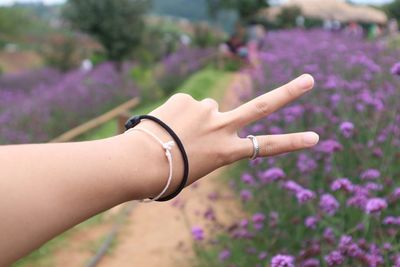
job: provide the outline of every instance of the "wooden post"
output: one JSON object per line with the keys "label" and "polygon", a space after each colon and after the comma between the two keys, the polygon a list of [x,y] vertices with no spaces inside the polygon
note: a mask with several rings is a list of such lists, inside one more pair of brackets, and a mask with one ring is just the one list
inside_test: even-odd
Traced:
{"label": "wooden post", "polygon": [[139,101],[139,98],[135,98],[130,100],[108,112],[81,125],[76,127],[54,139],[49,142],[51,143],[62,142],[66,142],[70,141],[83,134],[93,129],[98,127],[107,122],[118,117],[120,114],[124,114],[134,107],[138,105]]}
{"label": "wooden post", "polygon": [[121,114],[118,117],[118,134],[121,134],[125,132],[125,124],[130,117],[131,117],[130,113],[126,112]]}

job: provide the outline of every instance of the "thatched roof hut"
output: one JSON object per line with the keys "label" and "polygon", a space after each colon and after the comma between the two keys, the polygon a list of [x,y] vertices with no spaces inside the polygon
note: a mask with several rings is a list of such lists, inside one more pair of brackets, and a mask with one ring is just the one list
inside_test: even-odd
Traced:
{"label": "thatched roof hut", "polygon": [[290,0],[278,7],[273,7],[262,12],[262,15],[272,19],[277,16],[282,8],[296,6],[300,8],[305,17],[324,20],[337,20],[345,23],[350,22],[372,23],[385,24],[388,19],[385,13],[382,11],[372,7],[359,5],[352,5],[347,3],[342,0]]}

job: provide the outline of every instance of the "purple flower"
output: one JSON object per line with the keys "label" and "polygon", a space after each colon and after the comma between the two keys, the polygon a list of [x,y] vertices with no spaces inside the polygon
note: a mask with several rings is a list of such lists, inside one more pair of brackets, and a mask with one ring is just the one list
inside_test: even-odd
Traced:
{"label": "purple flower", "polygon": [[283,170],[279,168],[275,167],[267,170],[259,175],[260,180],[264,183],[270,183],[277,180],[285,177],[285,174]]}
{"label": "purple flower", "polygon": [[383,185],[381,184],[379,184],[370,182],[366,184],[365,185],[364,187],[369,191],[381,191],[383,189]]}
{"label": "purple flower", "polygon": [[321,141],[317,147],[317,150],[324,153],[328,154],[332,154],[343,149],[343,147],[340,143],[335,140],[324,140],[326,141]]}
{"label": "purple flower", "polygon": [[296,183],[297,182],[292,181],[288,181],[284,183],[283,188],[293,193],[296,193],[304,189],[303,188],[303,187]]}
{"label": "purple flower", "polygon": [[400,217],[388,216],[384,218],[383,223],[383,224],[388,225],[395,225],[400,226]]}
{"label": "purple flower", "polygon": [[352,192],[354,188],[352,182],[347,178],[342,178],[335,180],[331,185],[331,190],[334,191],[343,190],[346,192]]}
{"label": "purple flower", "polygon": [[297,167],[301,173],[309,173],[317,168],[317,164],[315,160],[302,153],[302,154],[299,155],[297,162]]}
{"label": "purple flower", "polygon": [[263,251],[258,254],[258,259],[261,260],[265,260],[268,254],[266,253],[268,252]]}
{"label": "purple flower", "polygon": [[370,214],[374,213],[378,213],[387,208],[387,203],[385,199],[379,198],[372,198],[371,200],[370,198],[366,204],[365,209],[366,213]]}
{"label": "purple flower", "polygon": [[245,189],[241,191],[240,194],[242,201],[247,202],[252,199],[252,195],[253,196],[251,191],[249,190],[248,190]]}
{"label": "purple flower", "polygon": [[322,211],[331,216],[333,216],[336,212],[340,205],[338,201],[330,194],[325,194],[321,196],[319,205]]}
{"label": "purple flower", "polygon": [[230,258],[231,254],[230,250],[226,249],[222,250],[219,254],[219,259],[221,262],[225,261]]}
{"label": "purple flower", "polygon": [[243,173],[241,177],[241,179],[243,182],[244,183],[249,185],[253,185],[255,184],[255,180],[254,180],[253,176],[248,173]]}
{"label": "purple flower", "polygon": [[308,228],[312,229],[316,229],[318,221],[318,218],[314,216],[310,216],[305,219],[305,226]]}
{"label": "purple flower", "polygon": [[192,235],[195,240],[200,241],[204,240],[204,231],[201,227],[197,226],[193,226],[191,231]]}
{"label": "purple flower", "polygon": [[342,254],[338,251],[332,251],[332,252],[328,254],[328,255],[324,257],[325,260],[329,267],[330,266],[336,266],[340,265],[344,262],[344,258]]}
{"label": "purple flower", "polygon": [[383,249],[387,251],[391,251],[393,247],[391,243],[387,242],[385,242],[382,247]]}
{"label": "purple flower", "polygon": [[253,215],[252,219],[253,223],[262,223],[264,222],[266,217],[265,216],[265,215],[261,213],[257,213]]}
{"label": "purple flower", "polygon": [[395,64],[394,64],[391,69],[391,73],[394,75],[400,76],[400,62],[399,62]]}
{"label": "purple flower", "polygon": [[210,207],[205,211],[204,216],[204,218],[208,219],[206,220],[215,221],[216,219],[216,218],[214,210],[212,207]]}
{"label": "purple flower", "polygon": [[266,217],[264,214],[260,213],[257,213],[253,215],[252,219],[254,228],[257,230],[261,230],[264,226],[264,222]]}
{"label": "purple flower", "polygon": [[275,227],[278,223],[279,219],[279,214],[276,212],[271,212],[269,215],[269,224],[271,228]]}
{"label": "purple flower", "polygon": [[303,204],[315,198],[315,193],[307,189],[301,189],[296,193],[296,197],[299,203],[302,204]]}
{"label": "purple flower", "polygon": [[395,197],[393,198],[397,200],[400,199],[400,187],[396,188],[395,188],[392,194],[392,196]]}
{"label": "purple flower", "polygon": [[311,258],[313,259],[308,259],[304,261],[301,265],[301,267],[320,267],[320,261],[317,259],[315,259]]}
{"label": "purple flower", "polygon": [[335,241],[335,235],[333,229],[328,227],[324,230],[323,237],[328,241],[332,243]]}
{"label": "purple flower", "polygon": [[271,267],[294,267],[294,258],[293,256],[285,255],[279,255],[281,254],[274,256],[271,261]]}
{"label": "purple flower", "polygon": [[368,263],[368,266],[377,267],[382,265],[383,263],[384,265],[384,260],[382,256],[377,254],[367,254],[365,257]]}
{"label": "purple flower", "polygon": [[360,176],[362,180],[374,180],[379,178],[380,177],[380,173],[379,170],[373,169],[369,169],[365,171],[360,175],[362,176]]}
{"label": "purple flower", "polygon": [[368,197],[366,195],[362,194],[357,194],[347,200],[347,206],[352,206],[357,207],[361,209],[364,209],[368,201]]}
{"label": "purple flower", "polygon": [[346,121],[340,124],[340,130],[342,134],[345,138],[350,138],[353,134],[354,128],[354,124]]}
{"label": "purple flower", "polygon": [[353,244],[352,239],[352,237],[347,235],[343,235],[340,239],[338,247],[339,249],[342,253],[346,253],[351,245]]}

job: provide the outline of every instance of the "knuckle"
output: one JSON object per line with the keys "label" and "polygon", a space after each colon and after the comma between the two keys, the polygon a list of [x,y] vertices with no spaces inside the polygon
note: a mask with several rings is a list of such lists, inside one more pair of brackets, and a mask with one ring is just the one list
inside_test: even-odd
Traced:
{"label": "knuckle", "polygon": [[300,147],[301,144],[300,143],[298,138],[291,138],[290,142],[289,143],[289,150],[294,150]]}
{"label": "knuckle", "polygon": [[265,115],[269,114],[270,109],[270,105],[265,101],[257,101],[255,104],[255,106],[256,112],[260,114],[261,115]]}
{"label": "knuckle", "polygon": [[176,94],[175,94],[169,99],[173,100],[186,101],[193,100],[193,98],[188,94],[182,93],[178,93]]}
{"label": "knuckle", "polygon": [[264,153],[267,155],[275,155],[277,152],[277,147],[275,143],[276,142],[274,142],[268,137],[265,138],[265,143],[264,147],[266,152]]}
{"label": "knuckle", "polygon": [[286,91],[289,97],[292,98],[293,98],[297,96],[296,88],[294,86],[290,85],[289,85],[286,87]]}
{"label": "knuckle", "polygon": [[217,101],[211,98],[206,98],[202,100],[202,102],[211,104],[215,106],[219,106],[218,105]]}

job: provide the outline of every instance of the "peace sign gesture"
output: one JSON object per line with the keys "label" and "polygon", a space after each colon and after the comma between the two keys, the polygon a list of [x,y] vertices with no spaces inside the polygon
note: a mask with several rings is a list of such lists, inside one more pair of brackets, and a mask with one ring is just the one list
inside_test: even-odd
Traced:
{"label": "peace sign gesture", "polygon": [[[283,86],[258,97],[228,112],[219,112],[217,102],[212,99],[205,99],[201,101],[194,100],[191,96],[184,94],[177,94],[171,97],[166,103],[149,114],[159,118],[171,127],[181,139],[188,155],[190,167],[189,184],[218,168],[241,159],[256,157],[267,157],[311,147],[317,144],[319,139],[318,135],[313,132],[294,133],[279,135],[265,135],[248,138],[240,138],[237,133],[243,127],[266,117],[309,91],[313,88],[314,81],[312,76],[305,74]],[[164,141],[172,139],[167,133],[152,121],[143,121],[140,127],[145,127],[161,136]],[[182,174],[182,162],[179,150],[175,148],[173,152],[177,159],[175,163],[175,184],[172,188],[177,185]],[[166,173],[167,165],[163,168],[159,168],[161,172]],[[162,161],[162,155],[157,160]]]}

